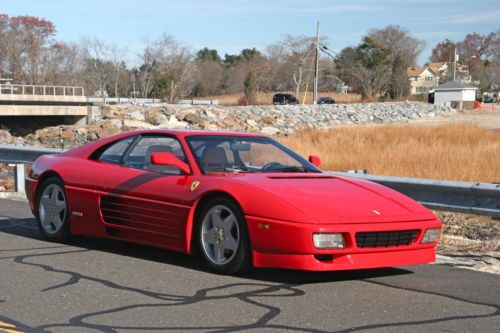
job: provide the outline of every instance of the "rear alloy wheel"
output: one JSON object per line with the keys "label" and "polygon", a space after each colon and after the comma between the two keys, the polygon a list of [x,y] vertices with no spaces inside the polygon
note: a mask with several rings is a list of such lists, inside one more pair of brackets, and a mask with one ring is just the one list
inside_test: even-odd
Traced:
{"label": "rear alloy wheel", "polygon": [[204,206],[200,215],[201,219],[198,224],[198,235],[199,245],[204,259],[206,263],[211,269],[221,273],[230,274],[243,271],[249,267],[251,255],[247,229],[243,214],[238,206],[231,200],[223,198],[219,198],[213,200]]}
{"label": "rear alloy wheel", "polygon": [[58,178],[54,177],[46,180],[42,185],[38,194],[37,201],[37,219],[39,230],[45,238],[51,241],[65,241],[70,237],[69,222],[67,198],[64,188],[64,183]]}

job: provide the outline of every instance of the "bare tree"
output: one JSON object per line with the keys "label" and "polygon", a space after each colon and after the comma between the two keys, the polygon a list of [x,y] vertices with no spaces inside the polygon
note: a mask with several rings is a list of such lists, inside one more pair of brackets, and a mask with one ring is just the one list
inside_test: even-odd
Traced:
{"label": "bare tree", "polygon": [[[485,35],[476,33],[467,34],[462,41],[456,43],[447,39],[437,44],[432,51],[431,61],[453,62],[453,56],[456,48],[459,58],[459,63],[465,66],[470,74],[473,81],[479,81],[482,89],[488,89],[490,86],[491,79],[494,75],[493,71],[496,67],[496,62],[498,62],[498,52],[500,41],[500,31],[496,31]],[[447,72],[445,79],[450,78],[451,74]],[[462,74],[464,71],[460,71],[456,74]]]}
{"label": "bare tree", "polygon": [[84,71],[83,72],[84,78],[88,85],[101,95],[109,93],[108,89],[113,89],[114,96],[119,97],[121,92],[119,90],[119,81],[123,73],[127,69],[123,59],[126,51],[124,49],[95,38],[84,38],[81,42],[81,52]]}
{"label": "bare tree", "polygon": [[461,64],[466,65],[474,81],[484,81],[480,84],[485,88],[487,88],[487,79],[484,77],[485,73],[485,67],[493,60],[495,55],[499,37],[498,33],[493,32],[484,35],[476,33],[467,34],[462,42],[457,43],[457,48]]}
{"label": "bare tree", "polygon": [[152,88],[152,83],[157,62],[156,56],[157,58],[156,50],[152,42],[148,40],[145,40],[145,45],[141,52],[138,56],[140,63],[138,67],[133,70],[135,83],[137,82],[143,98],[147,98],[151,92]]}
{"label": "bare tree", "polygon": [[261,87],[266,90],[273,91],[279,91],[290,90],[293,85],[293,73],[290,69],[288,58],[288,50],[280,43],[276,44],[273,44],[267,47],[266,52],[267,62],[269,69],[264,76],[264,78],[261,83]]}
{"label": "bare tree", "polygon": [[260,83],[264,78],[269,69],[266,58],[259,51],[254,48],[250,49],[245,49],[241,50],[240,54],[231,56],[228,58],[236,59],[225,65],[227,66],[225,86],[227,93],[240,93],[244,88],[244,82],[249,72],[252,72],[260,87]]}
{"label": "bare tree", "polygon": [[312,59],[314,48],[315,37],[286,35],[282,42],[282,43],[287,51],[287,57],[290,64],[293,80],[295,87],[295,95],[298,97],[303,84],[305,71],[312,69]]}
{"label": "bare tree", "polygon": [[44,79],[40,70],[47,48],[53,43],[52,39],[56,32],[55,27],[52,22],[36,17],[24,16],[9,17],[3,14],[0,17],[0,34],[2,57],[3,72],[8,74],[15,81],[21,83],[38,84],[42,83]]}
{"label": "bare tree", "polygon": [[6,76],[7,72],[7,68],[8,64],[7,59],[5,55],[7,54],[6,43],[6,33],[8,28],[9,22],[9,17],[5,14],[0,14],[0,68],[0,78]]}
{"label": "bare tree", "polygon": [[188,85],[192,79],[194,71],[194,67],[192,63],[193,56],[189,48],[175,40],[171,35],[163,34],[153,45],[154,52],[157,56],[157,68],[155,73],[156,77],[155,87],[154,91],[157,96],[164,98],[171,103],[180,97],[189,95],[191,86]]}
{"label": "bare tree", "polygon": [[397,25],[390,25],[381,29],[374,29],[370,30],[367,36],[373,40],[377,41],[386,48],[391,48],[390,56],[391,62],[398,58],[409,66],[415,65],[417,61],[417,57],[421,54],[425,46],[425,41],[419,39],[412,35],[409,30]]}
{"label": "bare tree", "polygon": [[371,39],[378,42],[386,48],[390,50],[389,59],[391,63],[391,76],[389,89],[389,93],[392,98],[400,98],[409,93],[409,84],[407,74],[407,68],[416,64],[417,58],[425,46],[425,42],[414,37],[408,29],[395,25],[390,25],[382,29],[374,29],[369,31],[368,36]]}
{"label": "bare tree", "polygon": [[55,43],[46,49],[42,63],[40,67],[41,74],[43,78],[43,84],[52,85],[77,85],[81,84],[81,81],[79,73],[78,45],[74,44],[60,43]]}
{"label": "bare tree", "polygon": [[201,60],[195,62],[196,71],[195,76],[195,81],[199,84],[198,87],[202,87],[205,93],[209,95],[215,95],[219,94],[222,86],[222,82],[225,76],[224,66],[220,63],[212,60]]}

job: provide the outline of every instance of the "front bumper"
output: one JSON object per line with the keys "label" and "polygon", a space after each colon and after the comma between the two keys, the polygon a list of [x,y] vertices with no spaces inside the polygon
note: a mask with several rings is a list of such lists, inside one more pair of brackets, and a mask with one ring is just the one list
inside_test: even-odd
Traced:
{"label": "front bumper", "polygon": [[[253,250],[253,263],[255,267],[265,267],[286,268],[317,271],[344,270],[376,268],[411,265],[429,263],[435,261],[435,247],[438,243],[421,244],[421,239],[428,228],[442,228],[442,222],[436,219],[422,221],[348,224],[331,224],[327,225],[309,224],[279,221],[250,216],[246,216]],[[355,236],[357,232],[394,231],[396,230],[419,230],[414,242],[408,245],[366,248],[357,247]],[[317,232],[327,232],[343,233],[346,245],[345,249],[318,249],[313,246],[312,235]]]}

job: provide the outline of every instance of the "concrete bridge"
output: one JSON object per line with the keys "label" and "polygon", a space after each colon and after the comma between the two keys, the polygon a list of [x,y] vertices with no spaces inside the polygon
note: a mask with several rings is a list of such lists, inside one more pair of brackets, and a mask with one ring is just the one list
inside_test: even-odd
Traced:
{"label": "concrete bridge", "polygon": [[10,117],[52,117],[56,116],[65,118],[66,122],[84,122],[88,115],[90,110],[90,104],[85,96],[83,87],[69,86],[21,85],[15,84],[0,84],[0,119],[3,122],[10,122]]}

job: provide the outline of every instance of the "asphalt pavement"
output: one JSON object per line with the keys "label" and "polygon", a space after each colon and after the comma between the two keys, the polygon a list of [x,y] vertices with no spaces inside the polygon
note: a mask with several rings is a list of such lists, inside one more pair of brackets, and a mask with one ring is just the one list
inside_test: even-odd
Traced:
{"label": "asphalt pavement", "polygon": [[292,332],[500,332],[500,276],[439,265],[429,265],[358,271],[316,273],[286,270],[257,269],[241,276],[222,276],[206,271],[197,258],[145,246],[81,236],[68,244],[51,243],[42,240],[26,203],[0,199],[0,333],[37,332]]}

